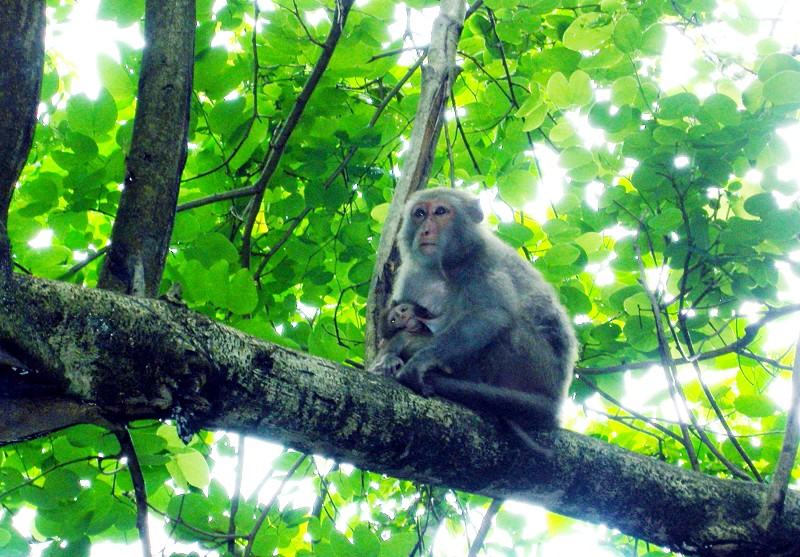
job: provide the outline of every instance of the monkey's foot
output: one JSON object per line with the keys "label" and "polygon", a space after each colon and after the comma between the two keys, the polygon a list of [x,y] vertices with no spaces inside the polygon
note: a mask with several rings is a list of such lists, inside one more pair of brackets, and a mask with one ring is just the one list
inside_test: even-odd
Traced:
{"label": "monkey's foot", "polygon": [[403,361],[398,356],[392,355],[388,355],[385,357],[380,359],[374,363],[370,369],[370,372],[382,375],[382,376],[391,378],[395,377],[397,373],[403,366]]}
{"label": "monkey's foot", "polygon": [[424,366],[413,366],[413,358],[396,373],[395,377],[399,382],[425,397],[433,396],[435,393],[433,386],[426,382],[425,378],[427,374],[434,367]]}

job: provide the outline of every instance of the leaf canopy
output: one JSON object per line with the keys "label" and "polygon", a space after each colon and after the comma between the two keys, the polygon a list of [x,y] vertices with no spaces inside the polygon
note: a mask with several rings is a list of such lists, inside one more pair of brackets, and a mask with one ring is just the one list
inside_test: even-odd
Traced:
{"label": "leaf canopy", "polygon": [[[719,0],[576,3],[559,0],[486,1],[468,15],[459,46],[460,73],[453,83],[446,128],[433,164],[432,181],[496,194],[489,224],[552,282],[575,321],[583,350],[565,426],[638,452],[710,475],[766,480],[773,474],[780,451],[793,351],[800,226],[797,183],[784,177],[794,149],[781,130],[796,122],[800,101],[800,61],[771,44],[718,58],[689,60],[697,75],[676,89],[664,89],[659,71],[666,42],[679,28],[702,48],[707,24],[750,40],[757,32],[745,3]],[[365,0],[350,14],[344,36],[295,128],[267,188],[253,228],[248,267],[242,267],[243,231],[250,196],[235,194],[256,183],[329,32],[333,3],[307,0],[257,9],[250,1],[198,2],[193,97],[187,158],[162,291],[179,282],[187,306],[259,337],[341,362],[362,362],[366,296],[384,216],[404,157],[419,95],[421,72],[408,70],[424,51],[413,33],[403,36],[407,12],[388,0]],[[257,491],[239,496],[232,526],[233,485],[216,472],[234,462],[234,436],[201,431],[184,445],[172,425],[142,421],[132,430],[154,515],[170,521],[168,546],[178,555],[193,543],[227,556],[232,547],[252,555],[389,556],[429,552],[450,556],[449,542],[462,554],[488,501],[479,497],[400,481],[288,451],[261,460],[258,467],[290,482],[276,504]],[[34,146],[14,196],[8,223],[16,263],[21,272],[93,286],[117,209],[131,140],[142,51],[120,41],[118,56],[98,54],[98,95],[71,93],[76,75],[55,49],[48,52]],[[128,495],[133,489],[115,436],[96,426],[81,426],[0,450],[0,555],[27,555],[32,543],[49,556],[88,555],[93,544],[136,540],[136,512]],[[558,516],[532,523],[518,505],[501,508],[484,549],[491,555],[529,554],[551,537],[583,531],[584,526]],[[145,1],[102,0],[96,17],[122,28],[141,25]],[[601,532],[610,554],[662,555],[620,534]],[[71,22],[74,3],[50,3],[49,25]],[[25,507],[35,510],[29,536],[11,519]],[[409,14],[432,14],[434,0],[407,2]],[[43,230],[53,231],[50,246],[30,242]],[[717,18],[718,5],[737,11],[738,17]]]}

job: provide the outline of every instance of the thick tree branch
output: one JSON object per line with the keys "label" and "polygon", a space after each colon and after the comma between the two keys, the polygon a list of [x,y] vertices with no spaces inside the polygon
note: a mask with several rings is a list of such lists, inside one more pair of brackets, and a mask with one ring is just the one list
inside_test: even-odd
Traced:
{"label": "thick tree branch", "polygon": [[11,269],[11,248],[7,232],[7,222],[9,207],[16,182],[22,171],[32,144],[41,84],[44,55],[45,0],[10,0],[4,4],[0,22],[0,56],[3,60],[0,75],[0,273],[9,273]]}
{"label": "thick tree branch", "polygon": [[181,174],[185,163],[194,60],[195,0],[147,0],[145,17],[145,39],[148,47],[144,49],[138,93],[138,101],[130,152],[128,156],[125,183],[111,236],[111,247],[102,265],[98,281],[98,287],[136,295],[151,297],[157,295],[172,232]]}
{"label": "thick tree branch", "polygon": [[[672,466],[566,430],[534,434],[535,441],[553,452],[552,459],[538,459],[499,421],[489,420],[447,401],[421,398],[395,382],[280,347],[241,333],[178,305],[15,275],[0,295],[0,348],[37,371],[39,380],[60,388],[65,400],[79,399],[117,417],[168,416],[170,399],[196,411],[198,427],[231,431],[277,441],[303,451],[326,455],[376,472],[442,485],[495,498],[529,501],[561,514],[598,523],[690,555],[719,556],[797,555],[800,532],[800,497],[790,490],[767,538],[755,520],[768,495],[768,487],[748,482],[722,480]],[[4,413],[0,415],[0,442],[15,441],[15,431]],[[17,382],[21,377],[0,367],[0,383]]]}

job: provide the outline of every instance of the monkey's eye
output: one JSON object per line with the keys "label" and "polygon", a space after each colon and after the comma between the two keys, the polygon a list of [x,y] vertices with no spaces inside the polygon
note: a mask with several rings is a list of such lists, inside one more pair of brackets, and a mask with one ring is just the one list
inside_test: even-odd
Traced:
{"label": "monkey's eye", "polygon": [[443,215],[447,213],[448,211],[447,207],[441,206],[437,206],[434,211],[435,216],[436,215]]}
{"label": "monkey's eye", "polygon": [[420,219],[424,218],[426,215],[424,208],[418,207],[412,212],[413,217]]}
{"label": "monkey's eye", "polygon": [[390,317],[390,322],[391,324],[395,324],[396,322],[396,318],[392,317],[391,319]]}

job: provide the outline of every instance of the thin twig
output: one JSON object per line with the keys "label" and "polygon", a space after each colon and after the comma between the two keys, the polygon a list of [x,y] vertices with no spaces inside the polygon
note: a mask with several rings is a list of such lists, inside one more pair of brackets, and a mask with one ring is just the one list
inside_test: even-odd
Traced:
{"label": "thin twig", "polygon": [[[682,365],[712,359],[732,353],[738,353],[743,350],[752,342],[763,327],[770,322],[790,314],[800,312],[800,304],[793,304],[779,308],[771,308],[759,320],[746,326],[743,336],[729,345],[685,358],[673,358],[674,365]],[[659,361],[645,360],[645,361],[625,363],[601,368],[587,367],[580,367],[576,370],[585,375],[601,375],[639,369],[646,369],[659,364]],[[754,356],[746,355],[749,359]]]}
{"label": "thin twig", "polygon": [[471,545],[468,555],[468,557],[476,557],[482,548],[486,537],[491,527],[493,519],[497,514],[504,502],[502,499],[493,499],[483,518],[482,522]]}
{"label": "thin twig", "polygon": [[[639,281],[650,303],[657,335],[659,353],[669,393],[675,408],[676,416],[680,417],[680,411],[679,398],[684,402],[683,407],[689,417],[694,418],[691,410],[686,406],[685,401],[680,395],[675,364],[668,348],[669,346],[661,319],[661,309],[660,304],[655,294],[648,286],[645,279],[645,270],[638,235],[633,242],[636,258],[639,268]],[[688,425],[680,419],[680,427],[683,439],[683,445],[694,471],[699,471],[699,462],[690,437]]]}
{"label": "thin twig", "polygon": [[301,455],[287,472],[285,476],[276,490],[272,498],[264,508],[255,523],[250,533],[246,538],[247,546],[243,557],[250,557],[252,551],[254,539],[267,517],[272,508],[276,503],[278,497],[285,486],[297,470],[306,460],[308,455]]}
{"label": "thin twig", "polygon": [[152,551],[150,541],[148,524],[147,520],[148,514],[148,507],[146,489],[145,483],[139,460],[138,460],[130,433],[126,428],[122,427],[114,432],[121,448],[121,454],[127,458],[128,468],[130,472],[133,486],[136,506],[136,525],[142,545],[142,551],[143,557],[152,557]]}
{"label": "thin twig", "polygon": [[241,492],[245,462],[244,458],[245,452],[245,446],[246,436],[240,435],[237,451],[237,465],[234,489],[233,495],[231,499],[231,505],[228,529],[228,535],[232,537],[228,541],[228,550],[231,555],[235,555],[235,537],[236,528],[235,521],[238,510],[241,497]]}
{"label": "thin twig", "polygon": [[320,81],[332,57],[341,36],[349,12],[355,0],[338,0],[330,31],[323,46],[323,50],[295,102],[290,113],[272,145],[263,169],[255,184],[257,191],[248,206],[242,238],[242,248],[240,256],[242,267],[246,268],[250,267],[250,256],[252,236],[257,217],[260,211],[264,194],[280,162],[288,142],[298,123],[313,93]]}

